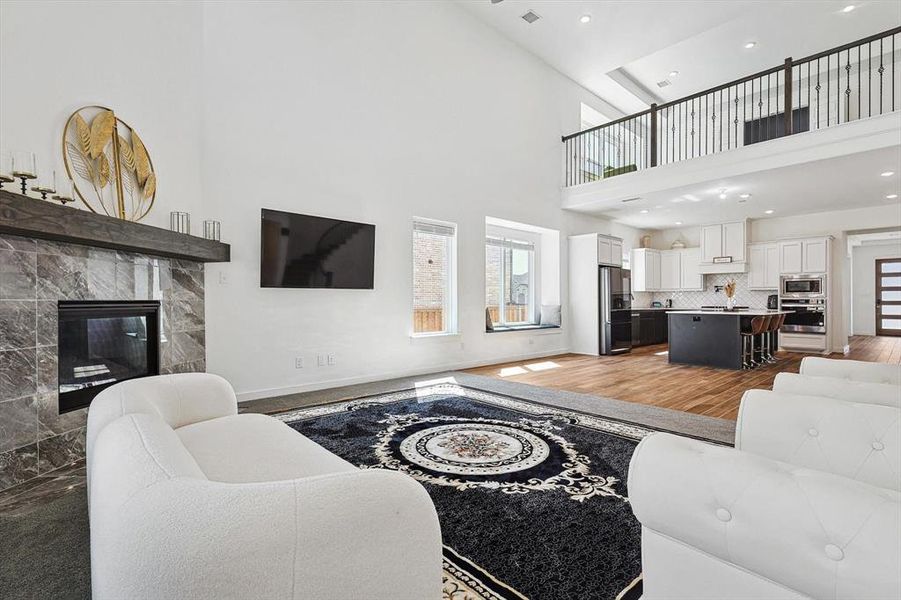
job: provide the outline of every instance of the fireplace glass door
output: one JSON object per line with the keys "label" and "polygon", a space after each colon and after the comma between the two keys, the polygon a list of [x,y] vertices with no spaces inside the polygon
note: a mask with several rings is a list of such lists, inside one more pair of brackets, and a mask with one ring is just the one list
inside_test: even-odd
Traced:
{"label": "fireplace glass door", "polygon": [[60,413],[87,406],[97,393],[117,382],[144,376],[159,374],[159,302],[59,302],[59,342],[58,346],[59,406]]}

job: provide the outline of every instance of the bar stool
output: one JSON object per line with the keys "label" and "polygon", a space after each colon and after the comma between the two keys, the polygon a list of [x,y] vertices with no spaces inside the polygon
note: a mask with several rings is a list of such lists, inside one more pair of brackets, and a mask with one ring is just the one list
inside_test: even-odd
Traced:
{"label": "bar stool", "polygon": [[771,317],[767,316],[756,316],[752,318],[749,331],[741,331],[742,339],[742,367],[747,370],[755,368],[761,364],[754,360],[755,344],[754,342],[755,338],[767,330]]}
{"label": "bar stool", "polygon": [[774,347],[775,335],[781,328],[784,323],[786,316],[785,314],[780,314],[772,316],[770,325],[766,333],[766,356],[767,362],[773,363],[778,361],[778,359],[774,353]]}

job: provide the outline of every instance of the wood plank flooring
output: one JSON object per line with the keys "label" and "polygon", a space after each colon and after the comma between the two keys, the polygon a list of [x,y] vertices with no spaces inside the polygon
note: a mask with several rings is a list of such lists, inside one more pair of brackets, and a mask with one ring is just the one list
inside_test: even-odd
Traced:
{"label": "wood plank flooring", "polygon": [[[798,372],[803,353],[778,352],[778,362],[750,371],[737,371],[668,364],[666,344],[636,348],[629,354],[607,357],[566,354],[525,361],[493,365],[470,369],[465,372],[551,388],[596,395],[732,420],[736,419],[741,396],[745,390],[757,388],[768,389],[779,372]],[[850,340],[850,355],[834,354],[830,357],[901,364],[901,337],[854,336]]]}

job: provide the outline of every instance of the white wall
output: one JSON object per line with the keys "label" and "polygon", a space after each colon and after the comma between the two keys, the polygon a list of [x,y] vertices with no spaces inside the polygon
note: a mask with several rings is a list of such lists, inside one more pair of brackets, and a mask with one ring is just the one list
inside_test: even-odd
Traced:
{"label": "white wall", "polygon": [[[589,94],[451,3],[350,3],[209,3],[204,6],[204,135],[203,154],[204,216],[222,220],[223,239],[232,244],[232,263],[207,268],[207,368],[230,379],[243,398],[567,350],[566,320],[562,334],[484,333],[484,218],[489,215],[561,231],[561,270],[566,262],[566,235],[594,231],[619,234],[635,245],[639,231],[560,211],[560,134],[579,128],[580,104]],[[259,210],[263,207],[376,223],[376,275],[374,291],[259,289]],[[447,340],[411,340],[411,217],[415,215],[455,222],[459,227],[460,337]],[[336,353],[337,366],[315,367],[318,353]],[[306,357],[306,369],[294,369],[294,356]],[[565,295],[567,283],[564,271],[560,285]],[[221,272],[229,283],[218,284]]]}
{"label": "white wall", "polygon": [[880,259],[901,257],[901,241],[894,241],[881,244],[863,245],[854,247],[851,252],[852,270],[851,296],[852,318],[852,330],[854,335],[876,335],[875,304],[875,260]]}
{"label": "white wall", "polygon": [[[867,230],[901,226],[901,204],[888,204],[880,207],[870,207],[777,218],[756,219],[750,222],[750,242],[762,242],[794,237],[832,235],[835,239],[832,246],[832,261],[833,269],[831,287],[831,343],[834,350],[839,351],[848,343],[847,339],[851,331],[851,269],[847,251],[847,237],[845,232]],[[680,237],[690,246],[697,246],[700,242],[700,227],[686,227],[654,232],[651,243],[654,248],[669,248],[672,242]]]}
{"label": "white wall", "polygon": [[35,152],[40,166],[53,165],[60,178],[65,173],[60,149],[63,125],[71,113],[84,105],[99,104],[108,107],[137,130],[149,151],[158,176],[158,191],[154,207],[143,223],[168,227],[170,210],[189,211],[195,219],[194,233],[200,235],[201,176],[200,169],[201,104],[200,87],[202,8],[199,2],[136,2],[28,1],[4,0],[0,5],[0,72],[2,76],[2,101],[0,105],[0,144],[5,150]]}

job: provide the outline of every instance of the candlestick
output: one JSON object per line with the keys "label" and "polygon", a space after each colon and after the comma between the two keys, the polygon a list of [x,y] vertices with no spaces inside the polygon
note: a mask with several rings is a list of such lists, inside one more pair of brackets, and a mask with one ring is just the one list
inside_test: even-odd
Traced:
{"label": "candlestick", "polygon": [[19,151],[13,154],[12,175],[21,180],[22,195],[27,195],[27,181],[31,180],[36,178],[36,162],[35,153]]}

